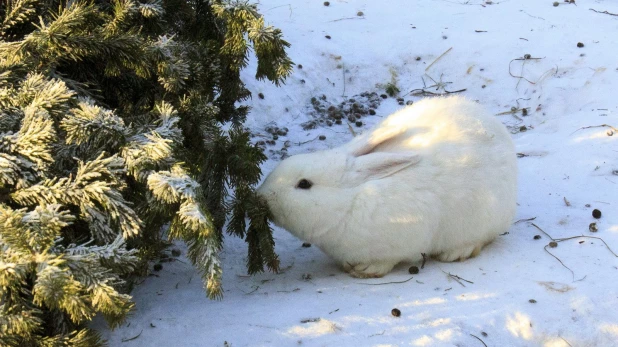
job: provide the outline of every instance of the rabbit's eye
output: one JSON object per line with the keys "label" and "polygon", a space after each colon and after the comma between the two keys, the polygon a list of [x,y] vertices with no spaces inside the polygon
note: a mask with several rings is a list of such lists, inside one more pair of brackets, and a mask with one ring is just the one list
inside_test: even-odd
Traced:
{"label": "rabbit's eye", "polygon": [[305,179],[301,179],[297,184],[297,188],[304,189],[310,189],[312,186],[313,185],[309,180]]}

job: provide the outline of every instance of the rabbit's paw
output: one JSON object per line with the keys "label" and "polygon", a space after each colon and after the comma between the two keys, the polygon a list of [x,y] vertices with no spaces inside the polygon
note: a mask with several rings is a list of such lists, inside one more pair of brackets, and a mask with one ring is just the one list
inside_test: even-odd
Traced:
{"label": "rabbit's paw", "polygon": [[379,262],[370,264],[356,263],[352,264],[346,261],[343,265],[343,269],[351,275],[351,276],[359,278],[377,278],[382,277],[392,270],[392,268],[397,264],[390,262]]}
{"label": "rabbit's paw", "polygon": [[477,256],[480,252],[484,245],[485,244],[474,246],[469,246],[456,249],[440,253],[435,257],[440,261],[444,262],[463,261],[469,258]]}

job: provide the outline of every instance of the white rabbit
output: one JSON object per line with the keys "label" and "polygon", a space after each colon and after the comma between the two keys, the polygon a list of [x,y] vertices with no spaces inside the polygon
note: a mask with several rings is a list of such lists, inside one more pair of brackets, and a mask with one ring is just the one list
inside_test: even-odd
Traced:
{"label": "white rabbit", "polygon": [[517,166],[514,145],[504,126],[478,104],[460,97],[441,97],[422,100],[391,115],[370,131],[337,148],[293,156],[282,161],[270,174],[258,190],[259,194],[266,199],[275,224],[286,229],[296,236],[313,244],[340,263],[354,277],[383,277],[398,263],[419,261],[424,253],[446,262],[466,259],[477,255],[483,247],[509,228],[516,212]]}

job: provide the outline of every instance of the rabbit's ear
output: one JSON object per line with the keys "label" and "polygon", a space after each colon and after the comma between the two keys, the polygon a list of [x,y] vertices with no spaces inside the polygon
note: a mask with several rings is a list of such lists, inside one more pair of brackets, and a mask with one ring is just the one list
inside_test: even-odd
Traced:
{"label": "rabbit's ear", "polygon": [[351,141],[349,152],[351,156],[358,157],[363,156],[368,154],[375,150],[379,146],[387,143],[395,139],[400,135],[404,133],[408,130],[406,127],[396,126],[388,126],[386,127],[382,127],[375,130],[368,134],[364,134],[356,138]]}
{"label": "rabbit's ear", "polygon": [[355,158],[347,179],[356,184],[360,184],[367,181],[380,179],[388,177],[396,173],[420,162],[422,157],[419,154],[406,152],[374,152]]}

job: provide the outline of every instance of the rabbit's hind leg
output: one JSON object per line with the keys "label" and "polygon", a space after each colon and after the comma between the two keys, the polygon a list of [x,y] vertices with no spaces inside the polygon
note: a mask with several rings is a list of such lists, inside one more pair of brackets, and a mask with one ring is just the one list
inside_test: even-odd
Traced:
{"label": "rabbit's hind leg", "polygon": [[391,271],[392,269],[397,263],[393,262],[386,261],[382,261],[369,264],[357,263],[352,264],[348,262],[343,263],[343,267],[344,271],[348,272],[351,276],[359,278],[377,278],[382,277]]}
{"label": "rabbit's hind leg", "polygon": [[480,252],[484,245],[485,244],[473,246],[468,246],[440,253],[435,256],[438,260],[444,262],[463,261],[469,258],[477,256]]}

